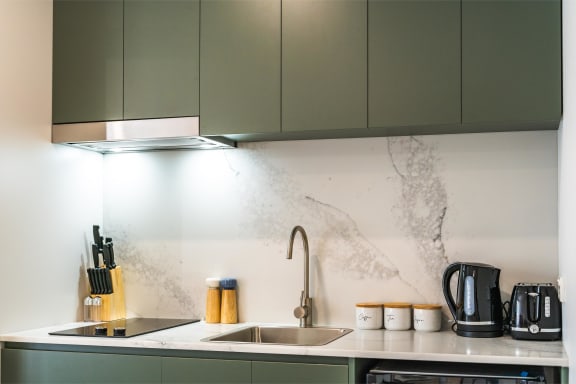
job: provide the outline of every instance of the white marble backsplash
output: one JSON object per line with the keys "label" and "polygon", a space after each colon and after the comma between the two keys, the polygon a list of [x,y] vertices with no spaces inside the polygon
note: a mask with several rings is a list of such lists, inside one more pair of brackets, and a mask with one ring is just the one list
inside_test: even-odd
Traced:
{"label": "white marble backsplash", "polygon": [[362,301],[401,301],[445,304],[440,285],[442,272],[451,261],[487,262],[502,269],[500,281],[504,300],[518,281],[555,282],[557,275],[557,132],[503,133],[254,143],[239,144],[239,149],[210,151],[182,151],[105,155],[104,232],[115,239],[117,263],[123,266],[129,312],[143,316],[204,317],[205,277],[237,277],[240,321],[297,323],[292,314],[303,286],[303,251],[297,236],[294,258],[286,261],[287,240],[294,225],[302,225],[308,233],[311,261],[311,294],[314,300],[314,323],[354,326],[354,303]]}

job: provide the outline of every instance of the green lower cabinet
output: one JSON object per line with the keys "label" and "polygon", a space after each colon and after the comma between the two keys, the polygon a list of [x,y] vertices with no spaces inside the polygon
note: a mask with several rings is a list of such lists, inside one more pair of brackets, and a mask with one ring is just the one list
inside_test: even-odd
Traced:
{"label": "green lower cabinet", "polygon": [[210,384],[227,383],[234,384],[247,383],[251,382],[251,361],[189,358],[166,357],[162,359],[162,383]]}
{"label": "green lower cabinet", "polygon": [[252,364],[252,383],[259,384],[265,384],[282,383],[289,384],[300,383],[298,384],[329,383],[333,384],[342,383],[348,383],[348,365],[317,364],[295,363],[269,362],[262,362],[254,361]]}
{"label": "green lower cabinet", "polygon": [[[344,384],[349,382],[349,365],[328,362],[312,363],[273,361],[254,361],[249,358],[225,359],[218,357],[207,358],[201,357],[155,356],[132,354],[101,353],[19,349],[6,348],[1,351],[1,384],[105,383],[109,384],[132,383],[143,384],[147,383],[164,384],[178,383],[183,384],[243,384],[258,383],[262,384],[285,383],[319,383]],[[278,357],[270,355],[274,361]]]}
{"label": "green lower cabinet", "polygon": [[1,383],[6,384],[35,383],[75,383],[161,383],[161,358],[156,356],[146,356],[88,353],[46,351],[36,350],[17,350],[7,349],[2,351]]}

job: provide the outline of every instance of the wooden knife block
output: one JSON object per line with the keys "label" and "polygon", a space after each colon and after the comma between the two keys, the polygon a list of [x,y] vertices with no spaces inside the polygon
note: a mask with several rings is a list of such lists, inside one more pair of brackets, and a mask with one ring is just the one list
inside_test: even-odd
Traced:
{"label": "wooden knife block", "polygon": [[125,301],[124,286],[121,267],[117,266],[116,268],[110,270],[111,279],[112,281],[113,293],[109,294],[95,294],[89,295],[93,298],[100,296],[101,299],[101,321],[108,321],[126,318],[126,310]]}

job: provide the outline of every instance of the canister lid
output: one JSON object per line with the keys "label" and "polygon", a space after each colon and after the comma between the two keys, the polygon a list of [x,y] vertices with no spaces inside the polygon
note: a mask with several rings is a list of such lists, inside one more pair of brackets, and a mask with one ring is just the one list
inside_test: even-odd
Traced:
{"label": "canister lid", "polygon": [[410,308],[413,306],[409,303],[399,302],[392,302],[388,303],[384,303],[384,307],[387,308]]}
{"label": "canister lid", "polygon": [[356,307],[367,308],[382,308],[383,304],[379,303],[371,302],[364,302],[362,303],[358,303],[357,302]]}
{"label": "canister lid", "polygon": [[433,304],[414,304],[413,307],[415,309],[435,310],[438,310],[442,308],[442,306],[441,305]]}

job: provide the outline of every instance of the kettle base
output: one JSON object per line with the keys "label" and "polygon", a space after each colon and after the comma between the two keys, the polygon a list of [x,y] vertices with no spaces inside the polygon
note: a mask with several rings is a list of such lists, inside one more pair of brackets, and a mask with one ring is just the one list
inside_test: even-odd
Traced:
{"label": "kettle base", "polygon": [[456,330],[456,334],[459,336],[475,338],[488,338],[499,337],[503,336],[503,332],[502,330],[492,331],[478,331],[460,330]]}

